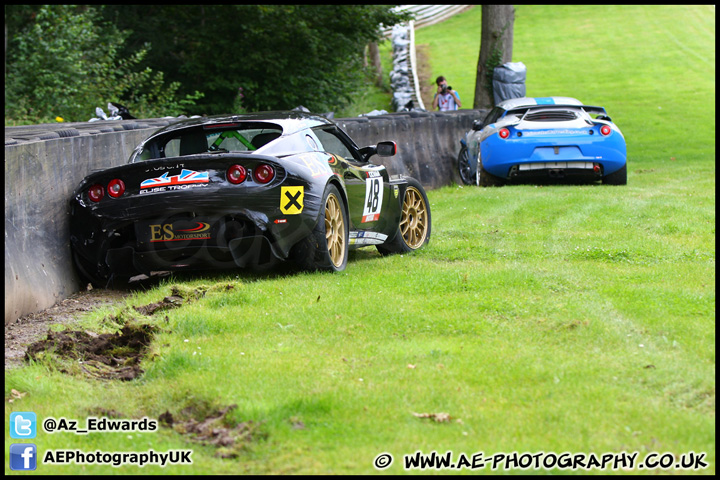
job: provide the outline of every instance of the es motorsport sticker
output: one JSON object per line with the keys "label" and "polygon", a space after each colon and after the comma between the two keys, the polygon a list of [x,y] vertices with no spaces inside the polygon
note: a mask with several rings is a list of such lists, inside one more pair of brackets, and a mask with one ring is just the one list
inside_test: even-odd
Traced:
{"label": "es motorsport sticker", "polygon": [[178,225],[174,223],[158,224],[148,224],[150,237],[149,241],[152,243],[159,242],[184,241],[189,240],[204,240],[211,239],[211,235],[209,231],[210,225],[204,222],[191,222],[195,225],[185,225],[189,222],[180,222],[182,227],[189,227],[187,228],[178,228]]}

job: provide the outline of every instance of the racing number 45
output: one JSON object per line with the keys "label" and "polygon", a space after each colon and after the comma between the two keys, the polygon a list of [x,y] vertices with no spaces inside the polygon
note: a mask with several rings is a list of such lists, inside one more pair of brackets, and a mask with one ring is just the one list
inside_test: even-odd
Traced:
{"label": "racing number 45", "polygon": [[378,174],[373,177],[369,171],[366,183],[366,193],[363,212],[362,223],[377,221],[379,219],[383,196],[383,178]]}

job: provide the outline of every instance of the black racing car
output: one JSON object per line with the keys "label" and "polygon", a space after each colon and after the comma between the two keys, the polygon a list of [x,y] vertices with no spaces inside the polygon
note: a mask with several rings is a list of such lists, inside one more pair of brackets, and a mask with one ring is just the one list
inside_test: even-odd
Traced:
{"label": "black racing car", "polygon": [[295,111],[208,117],[181,121],[155,132],[135,149],[127,164],[87,175],[71,198],[70,236],[74,260],[81,273],[89,280],[101,285],[114,275],[123,278],[155,271],[273,266],[277,261],[292,260],[305,269],[340,271],[346,268],[349,249],[373,245],[383,254],[414,251],[427,243],[431,232],[430,207],[423,186],[411,177],[390,177],[385,167],[368,162],[373,155],[392,156],[397,152],[394,141],[360,148],[333,122],[321,116]]}

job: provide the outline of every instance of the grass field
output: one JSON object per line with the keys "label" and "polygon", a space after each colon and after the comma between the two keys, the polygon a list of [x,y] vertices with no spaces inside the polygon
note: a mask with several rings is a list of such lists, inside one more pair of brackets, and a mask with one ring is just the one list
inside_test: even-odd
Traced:
{"label": "grass field", "polygon": [[[341,274],[275,273],[172,279],[130,298],[124,310],[106,308],[82,319],[82,328],[101,333],[127,322],[155,323],[159,328],[143,366],[145,374],[131,382],[101,381],[83,376],[78,364],[61,363],[53,356],[5,374],[5,398],[11,398],[11,388],[27,395],[5,406],[6,426],[11,412],[32,411],[42,418],[84,419],[109,413],[124,418],[159,418],[168,411],[176,420],[175,427],[145,433],[37,434],[38,451],[73,448],[87,452],[193,450],[192,465],[153,466],[39,465],[36,474],[402,474],[404,454],[453,451],[453,456],[506,452],[637,453],[639,462],[652,452],[669,453],[675,464],[684,453],[704,454],[704,470],[584,470],[483,468],[475,473],[696,473],[715,474],[715,8],[710,6],[517,6],[513,59],[528,65],[528,96],[568,95],[607,108],[628,142],[628,185],[467,187],[450,186],[428,192],[432,210],[432,238],[427,248],[412,255],[381,257],[372,249],[353,252],[347,270]],[[433,77],[443,73],[466,99],[473,88],[480,30],[479,6],[440,24],[418,30],[416,42],[430,46]],[[234,404],[215,426],[234,432],[235,443],[220,446],[200,441],[187,422],[215,417]],[[205,293],[180,307],[146,317],[128,307],[161,301],[175,286],[177,291]],[[384,471],[372,465],[380,453],[390,453],[395,461]],[[6,430],[6,474],[11,442]],[[455,473],[451,470],[409,471],[413,473]]]}

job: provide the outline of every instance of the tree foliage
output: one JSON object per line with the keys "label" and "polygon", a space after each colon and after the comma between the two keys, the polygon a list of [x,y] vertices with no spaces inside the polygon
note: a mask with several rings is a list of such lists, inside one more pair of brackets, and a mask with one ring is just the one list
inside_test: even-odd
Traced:
{"label": "tree foliage", "polygon": [[143,45],[140,49],[124,58],[119,58],[119,51],[128,35],[102,19],[98,10],[92,6],[39,5],[35,6],[6,6],[6,28],[11,29],[6,53],[5,80],[5,109],[6,123],[28,123],[49,122],[59,116],[70,121],[84,121],[94,116],[95,106],[103,106],[110,102],[131,103],[135,116],[177,115],[200,95],[178,97],[179,82],[164,83],[163,72],[154,72],[152,68],[139,66],[148,53],[149,45]]}
{"label": "tree foliage", "polygon": [[389,6],[367,5],[168,5],[134,6],[116,5],[104,8],[106,17],[122,28],[133,32],[127,45],[130,50],[148,42],[154,45],[145,62],[164,72],[170,79],[182,79],[182,93],[205,92],[200,113],[226,113],[236,107],[239,99],[246,110],[271,110],[292,108],[302,105],[314,111],[333,110],[347,104],[351,95],[366,80],[362,57],[366,45],[380,37],[379,24],[390,26],[404,19],[404,15],[393,13]]}
{"label": "tree foliage", "polygon": [[6,5],[5,10],[6,34],[5,107],[6,123],[28,123],[50,121],[59,115],[70,121],[84,121],[94,116],[94,109],[111,101],[125,104],[136,117],[289,109],[302,105],[314,111],[328,111],[344,107],[367,78],[362,58],[367,44],[380,38],[380,24],[390,27],[407,16],[393,12],[388,5],[104,5],[100,6],[44,5]]}

